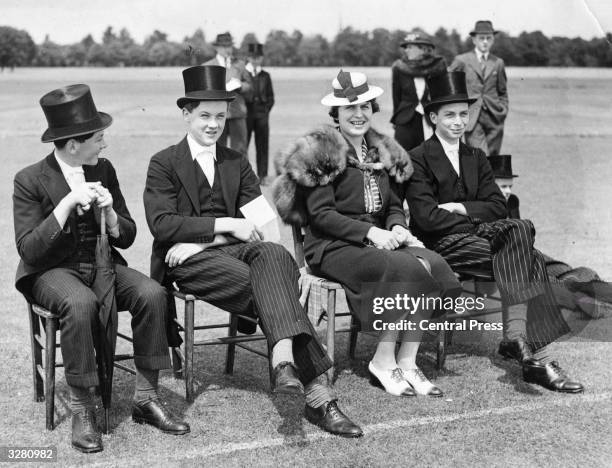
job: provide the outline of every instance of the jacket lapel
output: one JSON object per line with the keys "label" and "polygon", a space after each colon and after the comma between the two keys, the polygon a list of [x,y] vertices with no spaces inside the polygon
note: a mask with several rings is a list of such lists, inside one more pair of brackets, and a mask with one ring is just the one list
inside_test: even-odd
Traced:
{"label": "jacket lapel", "polygon": [[[56,207],[60,202],[71,190],[58,164],[53,152],[46,157],[44,166],[39,176],[39,180],[42,186],[48,195],[54,207]],[[69,223],[72,232],[76,232],[76,221],[75,214],[73,211],[69,217],[67,222]]]}
{"label": "jacket lapel", "polygon": [[482,71],[480,62],[477,55],[475,51],[472,51],[469,56],[469,63],[471,67],[475,70],[477,74],[481,79],[482,80],[484,80],[484,76]]}
{"label": "jacket lapel", "polygon": [[476,199],[478,187],[478,170],[476,158],[471,149],[460,141],[459,151],[461,176],[467,191],[467,199],[472,200]]}
{"label": "jacket lapel", "polygon": [[219,178],[221,185],[223,198],[228,211],[229,216],[235,216],[236,202],[241,178],[240,173],[240,159],[236,158],[227,158],[224,147],[217,144],[216,150],[217,152],[217,169],[219,172]]}
{"label": "jacket lapel", "polygon": [[446,154],[435,133],[430,139],[425,142],[426,148],[426,155],[427,161],[434,175],[439,182],[441,187],[448,185],[453,186],[458,177],[456,172]]}
{"label": "jacket lapel", "polygon": [[194,162],[187,141],[186,136],[177,146],[175,150],[175,169],[178,177],[186,192],[197,215],[200,216],[200,210],[199,189],[197,183],[196,174],[194,170]]}

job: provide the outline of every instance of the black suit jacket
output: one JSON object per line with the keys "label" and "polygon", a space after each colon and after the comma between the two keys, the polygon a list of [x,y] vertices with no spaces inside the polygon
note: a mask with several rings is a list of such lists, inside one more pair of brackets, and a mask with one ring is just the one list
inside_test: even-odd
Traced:
{"label": "black suit jacket", "polygon": [[257,75],[252,77],[252,96],[247,101],[247,108],[249,115],[253,115],[257,117],[261,117],[267,115],[272,108],[275,102],[271,78],[269,73],[262,69]]}
{"label": "black suit jacket", "polygon": [[[33,275],[54,268],[75,250],[77,243],[77,212],[72,212],[63,228],[52,213],[58,203],[71,191],[52,152],[44,159],[18,172],[14,180],[13,209],[16,244],[20,259],[16,276],[16,288],[27,296],[29,292],[29,281]],[[127,208],[112,164],[107,159],[101,158],[95,166],[83,165],[86,181],[90,182],[99,181],[110,191],[113,198],[113,206],[118,216],[120,236],[116,238],[109,236],[113,261],[126,265],[125,261],[114,247],[127,248],[132,244],[136,235],[136,226]],[[99,210],[94,207],[97,221],[99,225]]]}
{"label": "black suit jacket", "polygon": [[[215,217],[209,213],[201,212],[198,186],[191,153],[185,136],[177,145],[171,146],[154,155],[149,164],[144,195],[144,203],[147,222],[154,239],[151,261],[151,277],[164,284],[165,270],[165,257],[168,250],[175,242],[200,243],[211,242],[214,238]],[[242,217],[239,208],[261,195],[258,179],[247,160],[240,153],[217,144],[217,168],[221,183],[223,197],[229,217]]]}
{"label": "black suit jacket", "polygon": [[[494,181],[493,173],[484,152],[461,143],[459,147],[460,171],[466,190],[466,201],[457,200],[455,196],[458,177],[435,134],[430,138],[409,152],[414,166],[414,172],[411,178],[404,186],[404,194],[410,209],[410,225],[413,232],[427,246],[432,246],[445,235],[461,232],[473,232],[477,223],[507,218],[505,198]],[[437,206],[448,202],[462,202],[466,208],[467,216],[450,212]]]}

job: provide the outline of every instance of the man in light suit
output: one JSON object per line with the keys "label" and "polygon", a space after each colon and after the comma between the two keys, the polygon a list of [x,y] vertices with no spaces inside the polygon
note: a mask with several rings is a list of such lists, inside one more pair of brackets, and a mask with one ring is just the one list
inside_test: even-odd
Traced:
{"label": "man in light suit", "polygon": [[226,68],[212,65],[191,67],[183,71],[185,95],[176,101],[187,127],[187,135],[177,144],[163,150],[152,157],[148,169],[144,200],[147,221],[154,238],[151,272],[153,278],[163,283],[175,282],[182,291],[198,296],[228,312],[257,316],[271,348],[272,386],[274,393],[305,394],[307,419],[329,432],[346,437],[360,437],[362,430],[340,411],[332,391],[320,377],[332,364],[304,310],[299,302],[297,265],[287,250],[278,244],[263,241],[261,233],[252,222],[242,217],[239,208],[261,196],[258,180],[246,158],[239,153],[217,143],[225,124],[229,104],[235,97],[235,93],[226,91]]}
{"label": "man in light suit", "polygon": [[469,121],[465,134],[465,141],[470,146],[482,149],[488,156],[499,154],[501,150],[505,120],[508,113],[509,106],[504,63],[502,59],[489,52],[494,42],[494,36],[498,31],[494,30],[491,21],[478,21],[470,34],[475,47],[473,51],[458,55],[450,65],[449,71],[465,71],[469,97],[475,99],[469,110]]}
{"label": "man in light suit", "polygon": [[234,41],[229,31],[218,35],[213,43],[217,53],[214,58],[204,63],[203,65],[217,65],[225,67],[227,80],[226,89],[235,92],[235,98],[230,104],[225,129],[219,139],[220,144],[225,146],[229,136],[229,147],[240,153],[246,157],[248,144],[247,127],[247,110],[246,101],[250,101],[252,86],[250,75],[246,69],[244,62],[233,57]]}
{"label": "man in light suit", "polygon": [[128,211],[111,161],[98,156],[105,147],[104,130],[113,123],[111,116],[96,109],[89,87],[79,84],[53,90],[39,100],[49,125],[42,137],[42,142],[53,142],[55,148],[46,158],[20,171],[14,180],[13,211],[17,249],[21,258],[16,275],[16,288],[30,300],[58,314],[65,377],[70,390],[72,417],[72,447],[84,453],[100,452],[104,447],[95,420],[95,406],[91,394],[91,389],[99,384],[94,341],[99,324],[98,314],[99,302],[91,288],[95,275],[96,236],[100,231],[100,212],[104,210],[115,273],[115,296],[119,310],[129,310],[132,315],[132,323],[136,387],[132,417],[136,422],[151,424],[166,433],[180,435],[189,432],[189,425],[175,419],[158,399],[157,390],[159,369],[171,367],[166,336],[166,290],[144,274],[130,268],[116,249],[127,249],[135,240],[136,226]]}
{"label": "man in light suit", "polygon": [[464,72],[451,72],[444,75],[427,78],[431,98],[424,108],[435,130],[434,136],[409,152],[415,169],[412,177],[400,190],[401,197],[407,200],[410,211],[410,226],[413,233],[428,247],[442,255],[454,271],[461,273],[476,270],[489,274],[496,284],[507,307],[503,320],[504,336],[498,351],[502,356],[515,359],[521,364],[524,380],[558,392],[577,393],[584,391],[581,384],[571,380],[559,366],[546,355],[546,345],[570,331],[557,305],[547,277],[543,255],[534,248],[535,229],[529,220],[506,219],[507,211],[504,197],[495,183],[490,164],[482,151],[463,144],[460,140],[468,124],[468,106],[475,101],[467,95]]}

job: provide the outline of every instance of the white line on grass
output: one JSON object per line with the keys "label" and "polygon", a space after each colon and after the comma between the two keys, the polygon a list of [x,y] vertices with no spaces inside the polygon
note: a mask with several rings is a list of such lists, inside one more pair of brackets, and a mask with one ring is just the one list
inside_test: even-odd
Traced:
{"label": "white line on grass", "polygon": [[[394,420],[380,423],[363,426],[364,438],[374,433],[387,432],[401,428],[453,422],[463,420],[475,419],[493,415],[495,416],[527,412],[562,406],[569,407],[581,404],[599,402],[612,399],[612,393],[607,392],[603,393],[582,395],[577,397],[570,396],[540,403],[533,403],[496,408],[486,409],[446,415]],[[282,437],[278,437],[240,443],[216,444],[205,447],[194,448],[182,452],[180,458],[159,458],[156,462],[200,459],[220,455],[225,455],[240,451],[264,449],[287,444],[287,440]],[[142,464],[142,460],[127,460],[123,458],[107,458],[102,461],[86,466],[112,466],[116,464],[122,466],[137,466]],[[309,442],[337,437],[322,431],[307,434],[307,442]]]}

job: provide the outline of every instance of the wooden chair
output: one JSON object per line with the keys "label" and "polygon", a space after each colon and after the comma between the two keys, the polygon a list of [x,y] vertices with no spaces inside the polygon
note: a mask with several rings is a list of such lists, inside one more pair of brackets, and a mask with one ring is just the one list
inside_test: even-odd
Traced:
{"label": "wooden chair", "polygon": [[[266,340],[266,337],[261,333],[250,335],[238,335],[238,320],[241,319],[258,325],[258,318],[236,314],[229,314],[229,322],[195,325],[195,301],[207,302],[203,299],[191,294],[184,293],[174,286],[170,292],[175,298],[184,302],[184,319],[182,324],[175,316],[175,322],[184,339],[183,347],[184,351],[179,348],[174,348],[172,353],[175,376],[185,380],[186,400],[193,403],[195,394],[195,384],[193,368],[194,358],[194,348],[198,346],[227,345],[225,368],[225,374],[233,374],[236,346],[266,358],[271,353],[268,345],[268,354],[245,344],[245,343]],[[227,328],[227,335],[203,340],[195,341],[195,331],[200,330],[222,329]],[[268,359],[268,365],[270,377],[272,381],[272,370]]]}
{"label": "wooden chair", "polygon": [[[464,285],[463,293],[469,295],[476,297],[481,297],[492,300],[499,303],[501,307],[490,308],[477,312],[466,314],[453,313],[445,315],[445,320],[453,322],[459,318],[469,318],[471,319],[499,313],[506,314],[507,307],[502,301],[500,296],[491,294],[482,290],[482,283],[493,281],[491,275],[480,270],[462,270],[457,272],[459,281]],[[448,348],[452,342],[453,330],[443,330],[438,333],[436,368],[440,370],[444,368]],[[471,289],[465,287],[466,282],[474,284]]]}
{"label": "wooden chair", "polygon": [[[335,362],[335,332],[350,332],[348,353],[350,358],[354,358],[358,334],[360,327],[358,320],[349,312],[337,313],[336,308],[337,292],[343,290],[341,284],[318,277],[311,273],[305,262],[303,247],[304,235],[302,228],[298,226],[292,225],[292,230],[296,264],[297,263],[300,270],[320,281],[320,286],[326,294],[326,310],[323,319],[327,320],[326,335],[326,345],[328,354],[333,362]],[[336,329],[336,318],[346,316],[351,316],[350,326],[347,328]],[[332,384],[334,377],[334,365],[327,371],[328,381]]]}
{"label": "wooden chair", "polygon": [[[61,345],[57,342],[56,333],[59,328],[59,315],[39,305],[28,302],[28,311],[30,326],[32,360],[33,372],[34,401],[39,402],[45,401],[46,411],[46,430],[54,430],[55,386],[55,367],[63,367],[63,363],[56,363],[56,349]],[[119,362],[134,359],[132,354],[115,354],[115,367],[135,375],[135,370]],[[131,342],[133,341],[131,337],[118,332],[117,336]]]}

